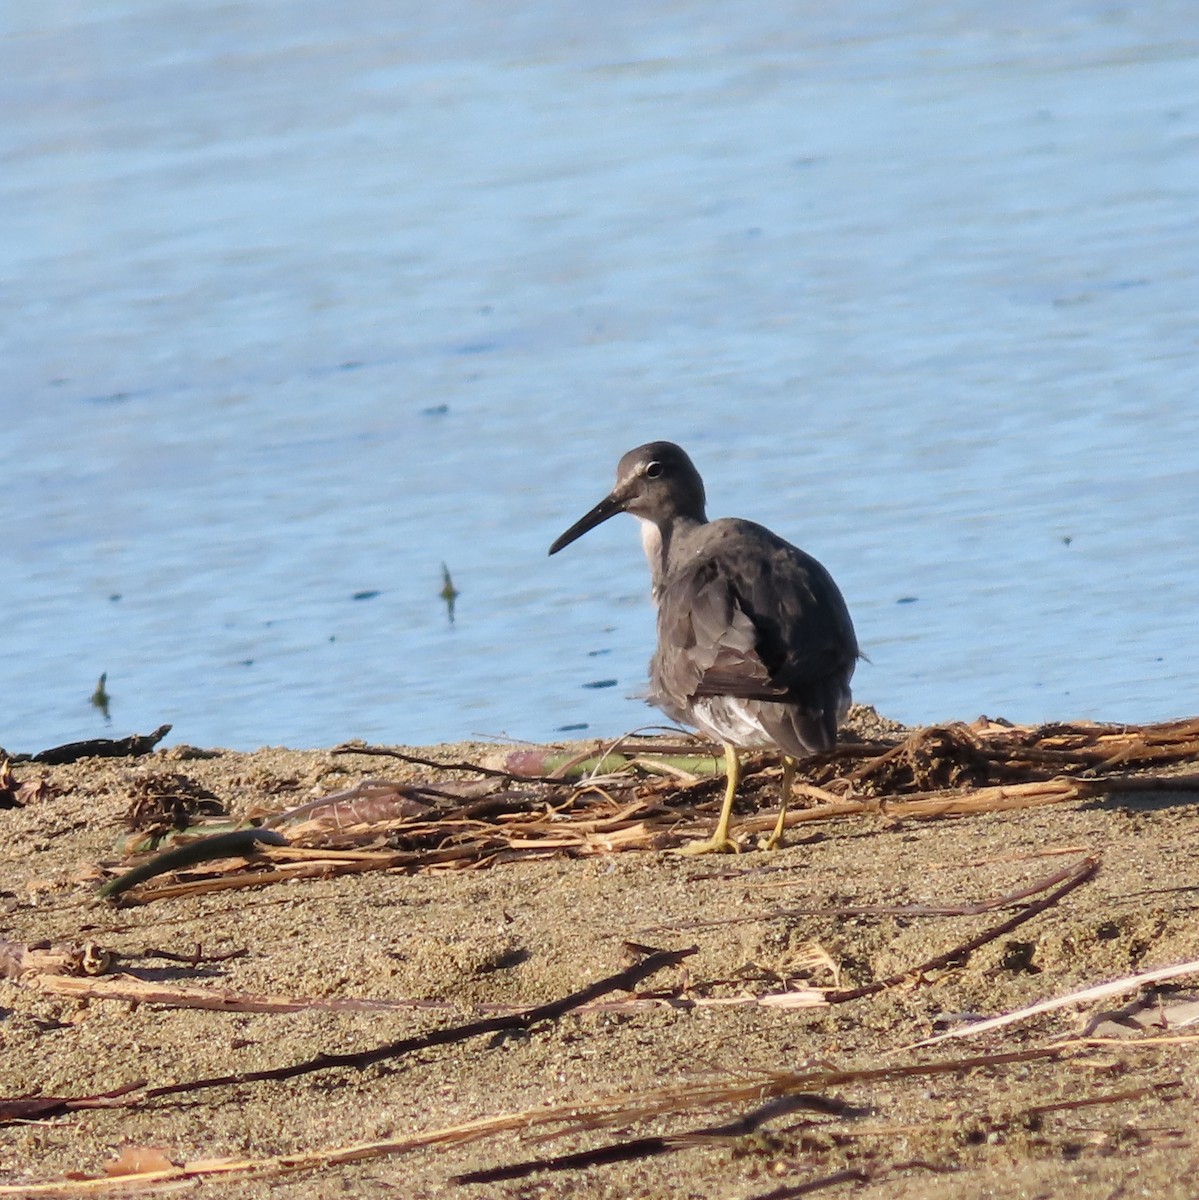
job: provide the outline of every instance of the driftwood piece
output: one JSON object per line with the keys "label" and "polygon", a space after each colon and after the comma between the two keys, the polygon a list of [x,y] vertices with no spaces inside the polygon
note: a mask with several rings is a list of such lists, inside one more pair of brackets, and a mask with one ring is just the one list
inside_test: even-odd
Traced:
{"label": "driftwood piece", "polygon": [[155,747],[171,730],[172,725],[164,724],[148,735],[135,734],[121,739],[109,739],[101,738],[65,744],[50,748],[33,755],[12,755],[12,760],[16,762],[30,761],[47,765],[61,765],[75,762],[88,757],[137,757],[151,752]]}

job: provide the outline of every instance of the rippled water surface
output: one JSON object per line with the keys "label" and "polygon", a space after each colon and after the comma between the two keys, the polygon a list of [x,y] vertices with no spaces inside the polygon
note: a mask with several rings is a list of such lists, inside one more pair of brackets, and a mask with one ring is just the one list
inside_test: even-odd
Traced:
{"label": "rippled water surface", "polygon": [[[549,541],[608,490],[618,455],[645,439],[669,437],[688,447],[707,480],[711,513],[760,519],[825,561],[847,595],[865,653],[855,694],[910,722],[952,717],[1158,719],[1199,709],[1199,346],[1199,42],[1187,4],[707,4],[267,3],[103,0],[7,7],[0,17],[0,377],[4,696],[0,743],[14,751],[174,722],[173,740],[222,745],[327,745],[348,737],[416,743],[488,734],[547,740],[568,726],[607,736],[656,718],[639,700],[654,628],[635,525],[621,517],[549,560]],[[87,701],[102,671],[112,697],[110,725]],[[440,594],[444,561],[460,593],[452,626]]]}

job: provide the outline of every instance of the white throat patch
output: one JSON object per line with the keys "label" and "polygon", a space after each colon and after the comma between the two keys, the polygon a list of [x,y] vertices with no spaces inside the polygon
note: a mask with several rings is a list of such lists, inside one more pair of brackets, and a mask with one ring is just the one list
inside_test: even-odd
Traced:
{"label": "white throat patch", "polygon": [[653,582],[651,593],[656,604],[658,593],[657,581],[664,572],[665,565],[662,561],[662,537],[656,524],[644,518],[637,517],[640,527],[643,550],[648,562]]}

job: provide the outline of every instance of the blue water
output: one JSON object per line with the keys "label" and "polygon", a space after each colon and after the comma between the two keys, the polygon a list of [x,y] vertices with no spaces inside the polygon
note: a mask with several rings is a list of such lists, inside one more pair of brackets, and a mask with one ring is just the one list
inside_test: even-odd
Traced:
{"label": "blue water", "polygon": [[[635,524],[622,517],[549,560],[548,543],[608,490],[618,455],[651,437],[681,441],[706,477],[711,513],[759,519],[819,557],[842,584],[869,660],[858,667],[856,696],[907,722],[962,718],[1154,720],[1199,711],[1199,344],[1199,45],[1189,4],[807,5],[460,3],[102,1],[0,7],[0,544],[4,545],[0,744],[12,751],[175,724],[171,740],[224,746],[329,745],[348,737],[415,743],[488,735],[547,740],[569,725],[607,736],[657,719],[639,700],[654,630]],[[440,595],[444,561],[460,593],[452,626]],[[87,701],[107,671],[111,722]]]}

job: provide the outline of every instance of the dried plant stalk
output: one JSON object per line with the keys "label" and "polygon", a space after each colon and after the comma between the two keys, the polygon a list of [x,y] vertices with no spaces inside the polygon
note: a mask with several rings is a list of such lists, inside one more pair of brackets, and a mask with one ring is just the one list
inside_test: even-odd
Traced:
{"label": "dried plant stalk", "polygon": [[932,1062],[854,1070],[819,1067],[804,1071],[761,1071],[734,1078],[688,1080],[671,1086],[552,1106],[545,1105],[388,1140],[344,1145],[272,1157],[200,1160],[140,1175],[86,1180],[75,1179],[30,1185],[0,1186],[0,1196],[43,1197],[103,1195],[136,1187],[147,1189],[191,1179],[264,1177],[390,1157],[422,1148],[457,1146],[505,1133],[551,1127],[555,1137],[735,1104],[762,1104],[777,1097],[919,1077],[959,1074],[983,1068],[1055,1059],[1068,1051],[1063,1045]]}
{"label": "dried plant stalk", "polygon": [[949,1040],[975,1036],[1019,1022],[1044,1013],[1075,1005],[1092,1003],[1137,990],[1141,987],[1188,975],[1199,974],[1199,959],[1171,966],[1159,968],[1043,1001],[1011,1012],[958,1029],[953,1030],[913,1043],[912,1048],[928,1046]]}
{"label": "dried plant stalk", "polygon": [[[662,850],[685,842],[710,821],[720,782],[711,776],[693,779],[690,761],[704,756],[704,742],[666,744],[625,738],[618,749],[627,758],[620,772],[572,783],[555,771],[537,776],[465,762],[445,763],[375,746],[338,748],[340,753],[388,755],[441,771],[472,771],[484,777],[483,783],[400,783],[373,779],[268,819],[267,826],[286,824],[291,848],[258,846],[251,862],[234,859],[187,870],[186,876],[136,888],[127,897],[137,902],[351,872],[390,870],[414,872],[484,868],[517,858],[600,855],[632,850]],[[836,751],[805,760],[794,794],[816,804],[787,813],[787,828],[869,814],[893,820],[963,817],[1092,799],[1116,791],[1199,788],[1199,775],[1148,775],[1129,772],[1199,759],[1199,717],[1137,728],[1085,724],[1014,727],[986,721],[924,728],[890,740],[839,746]],[[747,832],[770,829],[776,817],[771,813],[745,819]],[[614,748],[598,744],[573,758],[601,762]],[[746,765],[750,792],[770,756],[762,756]],[[634,761],[652,763],[658,753],[660,770],[637,776]]]}

